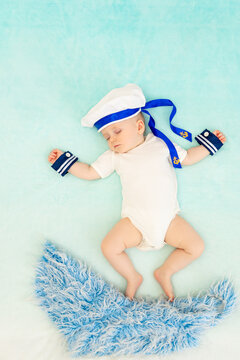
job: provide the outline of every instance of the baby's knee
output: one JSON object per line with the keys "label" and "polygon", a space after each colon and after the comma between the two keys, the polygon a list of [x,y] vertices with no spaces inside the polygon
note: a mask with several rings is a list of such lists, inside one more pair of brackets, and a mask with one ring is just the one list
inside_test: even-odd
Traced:
{"label": "baby's knee", "polygon": [[205,248],[205,246],[204,242],[202,238],[199,238],[192,251],[192,255],[193,254],[195,258],[197,258],[201,256]]}
{"label": "baby's knee", "polygon": [[118,254],[122,252],[125,248],[124,247],[124,243],[122,242],[117,241],[117,239],[112,238],[107,236],[107,237],[104,238],[101,244],[101,247],[102,253],[106,256],[113,254]]}
{"label": "baby's knee", "polygon": [[110,248],[109,244],[104,238],[101,244],[101,250],[104,255],[105,255],[109,252]]}

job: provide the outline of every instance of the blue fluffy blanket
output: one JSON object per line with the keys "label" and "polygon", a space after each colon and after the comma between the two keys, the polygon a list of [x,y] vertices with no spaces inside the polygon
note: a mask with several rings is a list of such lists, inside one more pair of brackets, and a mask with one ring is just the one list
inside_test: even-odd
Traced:
{"label": "blue fluffy blanket", "polygon": [[163,298],[150,300],[138,299],[131,301],[115,288],[106,282],[83,262],[74,259],[63,251],[59,251],[52,243],[46,242],[44,252],[37,268],[35,284],[35,291],[41,306],[46,312],[66,339],[70,353],[74,357],[88,355],[96,356],[111,355],[125,355],[140,354],[149,355],[164,354],[195,346],[199,343],[199,337],[202,331],[214,325],[233,309],[236,303],[236,297],[232,284],[226,279],[217,283],[208,290],[205,295],[185,298],[176,298],[172,303]]}

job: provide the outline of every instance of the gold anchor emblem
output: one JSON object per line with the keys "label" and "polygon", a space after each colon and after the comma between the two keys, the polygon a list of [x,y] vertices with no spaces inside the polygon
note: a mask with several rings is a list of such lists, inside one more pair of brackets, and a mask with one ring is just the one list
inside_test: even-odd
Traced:
{"label": "gold anchor emblem", "polygon": [[175,157],[173,159],[174,164],[177,164],[181,161]]}
{"label": "gold anchor emblem", "polygon": [[183,132],[184,131],[180,132],[180,135],[184,138],[186,138],[188,136],[188,132],[187,131]]}

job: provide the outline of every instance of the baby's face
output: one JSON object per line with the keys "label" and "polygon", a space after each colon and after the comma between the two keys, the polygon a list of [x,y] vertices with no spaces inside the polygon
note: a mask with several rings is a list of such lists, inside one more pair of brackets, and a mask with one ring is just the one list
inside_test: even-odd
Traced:
{"label": "baby's face", "polygon": [[143,135],[145,129],[145,125],[142,116],[139,112],[136,116],[129,119],[114,123],[104,128],[101,132],[105,139],[107,140],[109,148],[113,151],[119,153],[124,153],[134,148],[144,142],[145,139]]}

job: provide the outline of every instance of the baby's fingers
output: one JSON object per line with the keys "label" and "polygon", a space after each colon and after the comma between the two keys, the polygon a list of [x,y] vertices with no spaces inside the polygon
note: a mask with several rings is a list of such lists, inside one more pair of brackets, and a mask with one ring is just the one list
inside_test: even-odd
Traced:
{"label": "baby's fingers", "polygon": [[50,153],[48,157],[48,161],[53,164],[63,153],[64,152],[58,149],[53,149]]}
{"label": "baby's fingers", "polygon": [[218,136],[219,140],[223,143],[227,142],[226,141],[226,138],[221,132]]}
{"label": "baby's fingers", "polygon": [[48,161],[51,163],[55,162],[55,158],[51,157],[48,157]]}
{"label": "baby's fingers", "polygon": [[220,135],[222,136],[219,136],[219,138],[222,143],[226,142],[226,137],[224,135]]}
{"label": "baby's fingers", "polygon": [[48,161],[52,163],[53,162],[57,159],[57,155],[51,152],[48,157]]}
{"label": "baby's fingers", "polygon": [[226,142],[226,138],[224,134],[218,130],[217,130],[213,131],[213,132],[223,144],[224,143]]}

